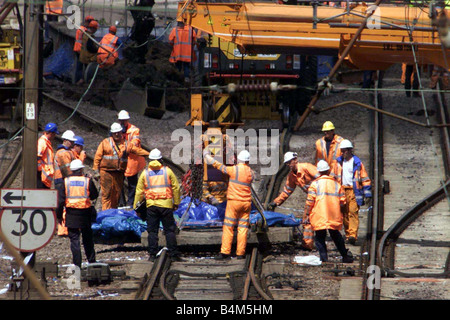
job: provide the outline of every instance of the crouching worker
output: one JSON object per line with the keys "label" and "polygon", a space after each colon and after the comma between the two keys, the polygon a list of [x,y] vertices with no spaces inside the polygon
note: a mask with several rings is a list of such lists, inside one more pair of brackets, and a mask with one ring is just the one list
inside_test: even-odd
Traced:
{"label": "crouching worker", "polygon": [[180,188],[179,183],[175,175],[171,169],[161,163],[162,155],[158,149],[152,149],[149,155],[150,162],[147,169],[142,172],[138,181],[134,202],[134,208],[136,208],[138,203],[145,198],[146,200],[149,261],[154,261],[158,252],[158,235],[160,222],[162,224],[166,239],[169,255],[172,261],[180,261],[176,238],[176,230],[177,228],[173,213],[177,209],[180,202]]}
{"label": "crouching worker", "polygon": [[96,262],[92,228],[91,224],[95,219],[95,210],[90,202],[98,198],[98,191],[95,185],[91,179],[83,174],[83,170],[84,166],[80,159],[75,159],[70,164],[71,175],[65,178],[63,183],[58,186],[58,199],[57,218],[61,220],[64,206],[66,210],[66,226],[68,229],[68,236],[70,240],[70,247],[73,258],[73,264],[81,268],[81,264],[82,260],[80,242],[80,232],[83,239],[83,245],[87,261],[90,263]]}
{"label": "crouching worker", "polygon": [[319,160],[317,167],[320,177],[313,181],[309,188],[305,208],[306,223],[310,223],[315,233],[315,244],[320,256],[320,259],[323,263],[328,261],[327,247],[325,242],[327,230],[341,255],[342,255],[342,262],[347,263],[353,262],[353,257],[350,251],[346,250],[345,242],[340,232],[343,224],[343,215],[340,207],[345,205],[346,201],[342,186],[334,179],[329,174],[331,169],[325,160]]}

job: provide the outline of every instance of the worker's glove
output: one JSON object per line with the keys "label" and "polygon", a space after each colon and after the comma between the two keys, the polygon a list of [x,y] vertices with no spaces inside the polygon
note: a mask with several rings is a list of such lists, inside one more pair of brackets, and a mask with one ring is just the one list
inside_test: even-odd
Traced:
{"label": "worker's glove", "polygon": [[277,207],[277,203],[273,202],[272,202],[268,204],[267,209],[271,211],[272,211],[276,208],[274,207]]}
{"label": "worker's glove", "polygon": [[332,88],[332,84],[329,81],[328,77],[326,77],[320,81],[318,85],[319,89],[323,89],[323,93],[326,97],[327,96],[329,95]]}
{"label": "worker's glove", "polygon": [[215,197],[211,197],[210,200],[211,204],[215,206],[220,204],[220,203]]}

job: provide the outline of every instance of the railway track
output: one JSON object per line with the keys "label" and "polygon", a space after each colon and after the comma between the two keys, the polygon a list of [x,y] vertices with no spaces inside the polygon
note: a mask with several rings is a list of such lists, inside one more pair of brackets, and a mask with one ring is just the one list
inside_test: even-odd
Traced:
{"label": "railway track", "polygon": [[[390,104],[381,105],[381,99],[376,100],[379,108],[397,115],[411,118],[411,115],[424,114],[425,120],[424,124],[402,121],[398,118],[377,114],[374,118],[373,130],[374,134],[373,156],[374,164],[374,200],[373,211],[370,217],[367,235],[369,258],[366,262],[366,271],[365,298],[371,300],[404,298],[398,293],[404,292],[404,279],[409,278],[408,286],[424,285],[424,279],[435,279],[434,285],[439,288],[443,285],[438,279],[449,278],[450,251],[449,232],[449,180],[448,162],[450,158],[448,146],[448,110],[443,93],[424,93],[421,102],[424,108],[418,111],[410,106],[400,107]],[[430,289],[430,294],[440,299],[440,293],[435,293]],[[416,102],[414,108],[420,105]]]}
{"label": "railway track", "polygon": [[262,260],[261,255],[257,248],[253,248],[252,252],[246,256],[246,260],[230,259],[220,261],[212,259],[190,259],[179,262],[172,262],[164,249],[155,262],[149,265],[149,269],[144,278],[141,286],[136,294],[135,299],[140,300],[156,300],[160,299],[173,300],[224,300],[247,300],[251,299],[268,300],[273,299],[261,281]]}

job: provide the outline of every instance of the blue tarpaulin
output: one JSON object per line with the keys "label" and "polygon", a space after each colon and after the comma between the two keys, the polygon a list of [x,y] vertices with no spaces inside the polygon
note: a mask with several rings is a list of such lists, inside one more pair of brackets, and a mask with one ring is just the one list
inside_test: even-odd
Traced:
{"label": "blue tarpaulin", "polygon": [[44,74],[50,74],[50,73],[54,76],[61,78],[62,77],[69,78],[73,68],[74,62],[73,46],[69,42],[65,42],[47,58],[45,59],[43,68],[44,70]]}
{"label": "blue tarpaulin", "polygon": [[[98,212],[96,222],[92,224],[92,228],[95,235],[105,239],[110,239],[116,237],[123,237],[129,235],[133,235],[139,237],[147,228],[147,223],[139,218],[134,210],[127,211],[122,209],[110,209]],[[189,206],[188,216],[183,223],[183,228],[200,228],[221,227],[225,216],[226,202],[215,206],[210,205],[204,202],[197,203],[193,201],[189,208],[190,198],[186,197],[181,202],[178,209],[173,214],[178,225],[181,218]],[[288,215],[270,211],[264,211],[264,215],[268,226],[291,227],[300,225],[301,219],[296,218],[292,213]],[[250,216],[250,223],[254,224],[263,218],[253,206]]]}

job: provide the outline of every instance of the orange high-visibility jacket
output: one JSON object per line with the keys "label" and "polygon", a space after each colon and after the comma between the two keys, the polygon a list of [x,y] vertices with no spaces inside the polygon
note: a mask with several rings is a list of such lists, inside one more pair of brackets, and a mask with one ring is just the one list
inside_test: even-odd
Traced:
{"label": "orange high-visibility jacket", "polygon": [[71,174],[70,165],[71,161],[76,159],[72,151],[63,147],[59,149],[58,149],[55,155],[54,162],[54,166],[55,170],[54,175],[55,184],[63,182],[63,178],[67,177]]}
{"label": "orange high-visibility jacket", "polygon": [[53,161],[54,157],[54,153],[52,145],[49,139],[44,135],[43,135],[38,139],[37,148],[38,166],[37,170],[42,172],[41,177],[43,183],[49,188],[50,188],[54,178],[54,166]]}
{"label": "orange high-visibility jacket", "polygon": [[[136,154],[130,153],[128,156],[128,162],[127,167],[125,172],[125,176],[130,177],[128,176],[133,176],[137,174],[146,167],[146,163],[145,158]],[[137,147],[141,147],[140,133],[140,129],[133,125],[130,125],[125,134],[125,138],[129,144],[133,144]]]}
{"label": "orange high-visibility jacket", "polygon": [[132,144],[129,144],[125,141],[117,146],[112,137],[104,139],[98,146],[94,159],[93,170],[125,171],[127,164],[128,158],[128,154],[133,153],[143,156],[148,156],[149,152],[143,149],[139,148]]}
{"label": "orange high-visibility jacket", "polygon": [[195,54],[192,49],[193,40],[197,37],[196,33],[191,27],[186,25],[184,28],[177,27],[173,28],[169,36],[169,42],[173,47],[169,61],[172,63],[176,63],[177,61],[190,62],[196,60]]}
{"label": "orange high-visibility jacket", "polygon": [[297,185],[303,190],[307,192],[311,182],[318,178],[319,174],[315,165],[308,163],[297,163],[297,172],[295,173],[291,170],[288,175],[285,186],[283,190],[280,194],[274,201],[277,205],[281,205],[294,191]]}
{"label": "orange high-visibility jacket", "polygon": [[342,154],[339,147],[340,143],[344,140],[344,138],[335,134],[333,139],[331,142],[328,153],[327,155],[326,142],[324,137],[317,140],[316,142],[315,165],[321,160],[325,160],[331,167],[335,162],[337,158]]}
{"label": "orange high-visibility jacket", "polygon": [[167,167],[163,166],[158,169],[145,169],[145,180],[144,184],[145,190],[145,198],[154,200],[161,199],[173,199],[172,185],[168,173]]}
{"label": "orange high-visibility jacket", "polygon": [[306,203],[307,208],[309,207],[311,225],[314,231],[328,229],[339,230],[342,228],[343,220],[343,216],[341,212],[340,205],[344,205],[346,201],[345,195],[342,186],[334,179],[331,176],[323,175],[312,182],[308,192]]}
{"label": "orange high-visibility jacket", "polygon": [[80,26],[80,27],[76,32],[75,41],[73,49],[74,52],[80,52],[82,47],[82,42],[83,34],[84,34],[81,30],[85,31],[88,29],[84,26]]}
{"label": "orange high-visibility jacket", "polygon": [[239,163],[236,165],[230,166],[226,166],[215,160],[211,165],[230,177],[229,178],[227,193],[227,200],[249,201],[251,202],[252,195],[251,194],[251,184],[254,178],[254,174],[250,167],[247,164]]}
{"label": "orange high-visibility jacket", "polygon": [[118,53],[116,49],[116,46],[118,38],[115,34],[108,33],[101,39],[100,46],[97,53],[97,61],[99,64],[99,68],[107,66],[114,65],[116,59],[118,59]]}
{"label": "orange high-visibility jacket", "polygon": [[62,14],[63,12],[63,0],[48,0],[50,1],[46,1],[45,9],[45,13],[48,14]]}
{"label": "orange high-visibility jacket", "polygon": [[65,205],[67,208],[86,209],[91,207],[91,201],[89,197],[89,186],[90,178],[82,176],[71,176],[64,179],[66,196],[66,201]]}

